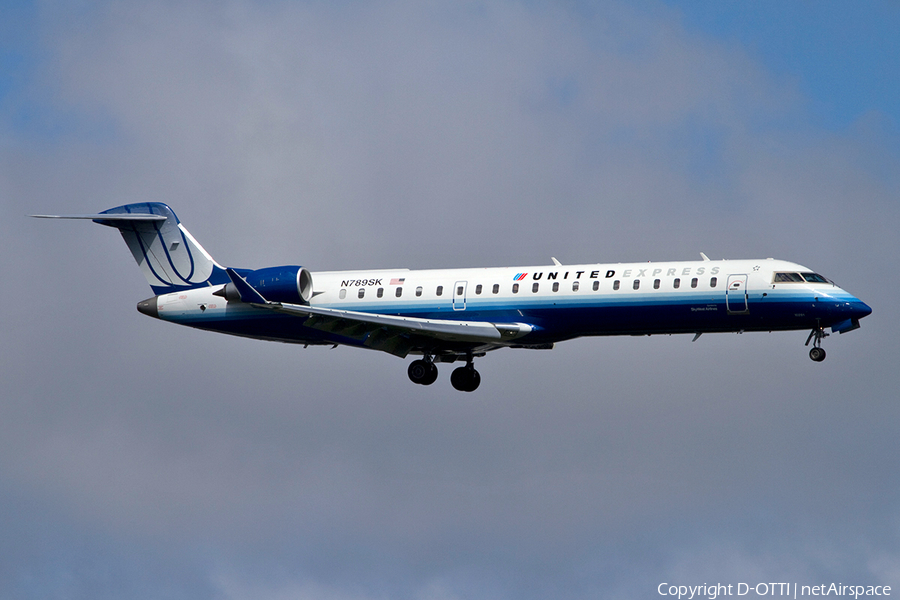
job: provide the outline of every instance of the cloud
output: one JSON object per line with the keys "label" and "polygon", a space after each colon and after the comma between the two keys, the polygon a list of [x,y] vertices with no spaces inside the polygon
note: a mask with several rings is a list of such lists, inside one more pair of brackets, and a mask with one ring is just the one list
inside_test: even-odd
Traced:
{"label": "cloud", "polygon": [[[133,136],[150,156],[140,156],[142,176],[130,176],[140,196],[169,197],[171,186],[197,194],[182,200],[183,210],[201,198],[233,213],[246,226],[242,232],[224,224],[238,249],[256,256],[243,240],[273,228],[265,213],[245,208],[255,202],[285,216],[275,238],[307,240],[282,252],[306,251],[343,232],[350,246],[327,244],[338,268],[363,253],[355,239],[374,229],[405,256],[434,239],[429,231],[452,225],[438,243],[453,244],[449,231],[465,226],[469,237],[448,260],[475,261],[484,253],[468,251],[472,240],[497,238],[500,230],[527,238],[542,237],[541,225],[549,221],[588,232],[587,223],[615,221],[634,231],[652,211],[662,218],[697,215],[697,209],[719,210],[723,178],[734,178],[718,155],[746,144],[751,119],[791,112],[792,108],[753,63],[735,51],[693,41],[667,19],[654,19],[617,6],[586,18],[552,6],[530,9],[515,3],[450,7],[437,3],[414,8],[402,3],[371,4],[351,10],[343,6],[274,4],[263,8],[232,2],[225,5],[111,5],[91,11],[92,19],[82,28],[70,29],[66,18],[52,33],[60,53],[60,84],[69,101],[103,110],[126,138]],[[694,169],[720,172],[709,182],[691,176]],[[337,212],[343,219],[326,229],[310,225],[333,221]],[[502,259],[522,261],[518,249]],[[508,243],[490,247],[502,256]],[[603,233],[616,236],[616,228],[605,226]]]}

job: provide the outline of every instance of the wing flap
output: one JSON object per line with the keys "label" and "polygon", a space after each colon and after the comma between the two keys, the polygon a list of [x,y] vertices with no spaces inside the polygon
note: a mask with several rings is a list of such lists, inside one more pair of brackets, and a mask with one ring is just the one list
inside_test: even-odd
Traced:
{"label": "wing flap", "polygon": [[358,325],[370,325],[366,328],[370,331],[383,327],[399,329],[411,334],[425,335],[449,341],[477,341],[481,342],[502,341],[504,335],[491,323],[428,319],[371,313],[280,303],[269,303],[267,307],[277,311],[295,315],[315,317],[313,323],[306,322],[311,327],[340,333],[340,321],[352,322]]}
{"label": "wing flap", "polygon": [[405,358],[413,346],[413,342],[408,335],[384,328],[371,332],[364,342],[364,345],[370,348],[390,353],[401,358]]}

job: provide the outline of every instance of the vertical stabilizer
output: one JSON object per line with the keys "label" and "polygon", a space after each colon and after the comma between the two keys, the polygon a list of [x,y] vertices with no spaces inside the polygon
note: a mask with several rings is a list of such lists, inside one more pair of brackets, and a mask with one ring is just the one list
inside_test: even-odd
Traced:
{"label": "vertical stabilizer", "polygon": [[[211,257],[184,227],[170,207],[162,203],[142,203],[125,205],[104,211],[93,222],[118,228],[148,282],[156,294],[229,282],[227,274]],[[139,215],[146,215],[148,220],[141,219]],[[151,215],[158,218],[151,220]]]}

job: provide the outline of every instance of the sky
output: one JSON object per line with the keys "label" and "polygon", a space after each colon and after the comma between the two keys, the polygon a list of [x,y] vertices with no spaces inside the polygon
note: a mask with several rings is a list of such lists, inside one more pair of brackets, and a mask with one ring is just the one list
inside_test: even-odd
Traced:
{"label": "sky", "polygon": [[[658,586],[779,582],[900,586],[900,460],[895,266],[900,218],[900,9],[895,2],[353,2],[110,2],[0,2],[0,268],[5,302],[0,321],[0,598],[118,598],[410,600],[656,598]],[[572,340],[547,351],[500,350],[477,361],[483,384],[471,395],[452,390],[447,367],[430,388],[408,382],[405,361],[370,351],[297,347],[199,332],[144,317],[134,307],[152,294],[117,232],[87,223],[27,219],[26,214],[91,212],[142,200],[166,202],[217,262],[243,268],[299,263],[311,269],[440,268],[628,261],[774,257],[795,261],[829,277],[874,308],[858,331],[826,338],[827,361],[810,362],[801,332]]]}

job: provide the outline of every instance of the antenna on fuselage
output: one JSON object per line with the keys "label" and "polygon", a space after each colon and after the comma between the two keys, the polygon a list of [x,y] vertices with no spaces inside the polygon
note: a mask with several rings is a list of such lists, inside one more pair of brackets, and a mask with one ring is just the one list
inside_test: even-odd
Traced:
{"label": "antenna on fuselage", "polygon": [[558,261],[556,257],[551,257],[551,259],[553,262],[555,266],[562,266],[560,262],[561,261]]}
{"label": "antenna on fuselage", "polygon": [[700,252],[700,254],[704,261],[710,261],[709,257],[704,253],[702,252]]}

